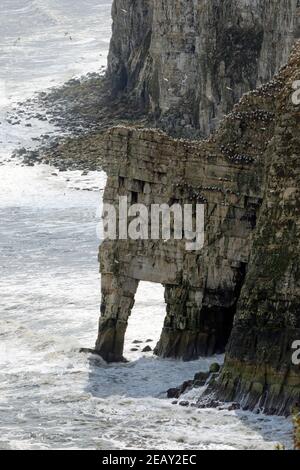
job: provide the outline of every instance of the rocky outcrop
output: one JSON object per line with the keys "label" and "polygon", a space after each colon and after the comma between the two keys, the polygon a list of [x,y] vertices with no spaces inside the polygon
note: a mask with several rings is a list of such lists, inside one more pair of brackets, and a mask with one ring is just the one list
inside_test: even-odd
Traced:
{"label": "rocky outcrop", "polygon": [[183,240],[125,240],[105,241],[99,250],[102,276],[102,307],[96,351],[108,361],[122,360],[125,331],[139,280],[163,283],[168,313],[156,352],[160,356],[190,359],[223,351],[229,338],[224,369],[213,390],[215,398],[241,402],[252,409],[258,405],[268,412],[286,413],[300,395],[299,367],[292,364],[292,342],[300,338],[299,321],[299,155],[300,151],[299,106],[292,104],[293,82],[300,79],[300,45],[298,45],[289,63],[274,80],[245,96],[223,122],[218,132],[208,140],[195,142],[173,139],[160,131],[117,127],[107,132],[103,138],[101,152],[110,162],[109,177],[103,200],[118,207],[120,196],[128,196],[128,203],[142,203],[148,208],[155,203],[201,203],[205,205],[205,236],[204,247],[201,251],[187,252]]}
{"label": "rocky outcrop", "polygon": [[[113,93],[118,93],[134,89],[140,80],[142,75],[147,67],[148,55],[152,34],[153,12],[153,2],[150,0],[118,0],[113,2],[112,11],[113,24],[112,29],[112,35],[108,60],[108,65],[107,74],[109,78],[109,82]],[[147,99],[143,94],[142,86],[141,84],[140,95],[140,100]]]}
{"label": "rocky outcrop", "polygon": [[[152,204],[171,204],[200,203],[205,205],[206,224],[204,250],[190,252],[186,250],[186,240],[125,240],[105,241],[100,248],[100,259],[102,278],[102,301],[99,334],[96,349],[100,355],[109,361],[122,360],[124,336],[129,316],[134,303],[134,296],[140,280],[164,284],[167,314],[161,338],[155,352],[162,357],[175,357],[187,360],[210,354],[223,352],[229,337],[237,302],[246,271],[249,255],[251,235],[255,225],[263,195],[264,152],[273,132],[273,97],[266,95],[261,101],[259,111],[251,112],[251,103],[259,98],[246,98],[234,113],[230,115],[215,137],[206,142],[191,142],[173,139],[159,131],[116,127],[105,133],[101,151],[111,163],[108,172],[109,176],[104,196],[104,203],[113,204],[119,211],[119,197],[127,196],[128,204],[139,203],[148,208],[150,214]],[[247,146],[248,138],[254,143],[251,147]],[[265,131],[260,131],[262,124]]]}
{"label": "rocky outcrop", "polygon": [[244,401],[252,408],[257,405],[269,412],[287,411],[300,395],[300,375],[299,366],[292,364],[292,343],[300,338],[300,218],[300,107],[292,102],[293,83],[300,78],[300,45],[298,45],[288,65],[281,73],[281,79],[284,86],[276,98],[276,116],[274,136],[266,151],[265,186],[263,203],[253,241],[247,274],[235,318],[234,326],[228,347],[225,366],[220,382],[220,396],[229,399]]}
{"label": "rocky outcrop", "polygon": [[109,161],[107,186],[104,195],[104,202],[112,204],[118,209],[120,196],[127,196],[129,204],[140,202],[149,209],[155,203],[166,204],[205,203],[205,246],[201,252],[187,252],[184,240],[127,240],[105,241],[101,247],[100,256],[102,279],[102,312],[96,349],[107,361],[122,360],[124,336],[139,280],[157,282],[164,285],[167,314],[161,338],[156,348],[156,353],[164,357],[175,357],[189,359],[224,351],[230,334],[237,303],[246,272],[250,251],[251,236],[255,227],[264,192],[265,151],[274,131],[274,94],[280,86],[279,80],[258,92],[244,98],[232,114],[228,116],[218,132],[209,141],[193,142],[173,139],[160,131],[115,127],[104,135],[100,153]]}
{"label": "rocky outcrop", "polygon": [[131,106],[141,107],[149,112],[158,126],[178,135],[182,134],[188,136],[199,135],[206,136],[217,127],[225,114],[229,113],[243,94],[270,80],[287,59],[294,38],[299,36],[299,0],[283,0],[279,2],[269,0],[115,0],[112,8],[113,24],[113,33],[110,49],[107,75],[114,96],[126,94],[135,104]]}

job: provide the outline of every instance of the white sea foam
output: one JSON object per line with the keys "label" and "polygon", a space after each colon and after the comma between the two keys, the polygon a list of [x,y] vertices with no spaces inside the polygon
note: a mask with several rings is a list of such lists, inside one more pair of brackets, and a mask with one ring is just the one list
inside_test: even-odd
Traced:
{"label": "white sea foam", "polygon": [[[93,347],[97,332],[100,294],[100,280],[97,256],[96,215],[105,181],[104,173],[59,172],[44,165],[32,168],[20,167],[10,160],[10,153],[16,146],[32,144],[31,138],[53,130],[43,122],[33,121],[33,128],[27,128],[24,123],[12,127],[5,119],[7,110],[3,106],[32,95],[36,91],[70,78],[75,74],[96,70],[105,62],[110,31],[110,0],[2,0],[0,23],[0,82],[5,93],[0,112],[0,286],[1,307],[0,328],[0,448],[25,449],[90,448],[94,449],[133,448],[156,449],[272,449],[277,441],[291,446],[291,422],[281,418],[259,416],[249,413],[194,409],[173,405],[165,397],[165,390],[193,377],[195,372],[208,369],[210,362],[222,361],[222,357],[203,359],[189,363],[154,358],[151,353],[140,352],[149,338],[152,348],[158,338],[164,318],[165,308],[162,287],[141,282],[126,337],[125,354],[132,362],[120,365],[107,365],[98,358],[77,353],[80,347]],[[141,341],[137,351],[131,351],[134,339]],[[185,396],[192,401],[198,398],[194,390]],[[73,40],[64,35],[68,31]]]}

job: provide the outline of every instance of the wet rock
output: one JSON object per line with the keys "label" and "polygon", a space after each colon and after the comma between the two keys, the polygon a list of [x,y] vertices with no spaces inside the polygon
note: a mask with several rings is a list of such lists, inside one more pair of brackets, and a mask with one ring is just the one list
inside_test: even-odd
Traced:
{"label": "wet rock", "polygon": [[190,405],[189,401],[180,401],[178,404],[183,407],[189,407]]}
{"label": "wet rock", "polygon": [[94,354],[96,353],[94,349],[88,348],[80,348],[79,351],[79,353],[88,354]]}
{"label": "wet rock", "polygon": [[184,393],[192,388],[194,383],[193,382],[192,380],[188,380],[190,381],[185,381],[181,386],[174,388],[169,389],[167,392],[168,399],[169,398],[177,398]]}
{"label": "wet rock", "polygon": [[178,388],[170,388],[167,392],[167,397],[170,398],[178,398],[180,395],[180,389]]}
{"label": "wet rock", "polygon": [[147,346],[143,348],[142,351],[143,352],[151,352],[152,350],[153,349],[149,346]]}
{"label": "wet rock", "polygon": [[222,402],[213,399],[209,400],[202,400],[202,399],[197,403],[197,407],[201,409],[214,408],[218,408],[222,406]]}
{"label": "wet rock", "polygon": [[204,386],[206,383],[210,375],[210,373],[208,372],[200,372],[195,374],[193,382],[194,386]]}
{"label": "wet rock", "polygon": [[26,154],[27,152],[27,150],[23,147],[19,149],[16,151],[16,153],[18,156],[22,156]]}
{"label": "wet rock", "polygon": [[221,367],[218,363],[213,363],[212,365],[211,363],[210,369],[210,373],[218,373],[220,371]]}
{"label": "wet rock", "polygon": [[232,404],[228,407],[228,411],[232,411],[239,410],[241,409],[241,405],[238,403],[234,403]]}

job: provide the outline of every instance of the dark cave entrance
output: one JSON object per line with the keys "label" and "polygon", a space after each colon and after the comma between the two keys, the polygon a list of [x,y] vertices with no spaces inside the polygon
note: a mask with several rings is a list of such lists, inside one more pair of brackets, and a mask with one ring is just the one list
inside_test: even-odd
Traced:
{"label": "dark cave entrance", "polygon": [[224,353],[232,331],[236,309],[236,303],[232,306],[227,308],[221,307],[206,307],[202,309],[200,327],[202,332],[207,334],[207,339],[203,351],[203,355],[207,356],[211,356],[215,354],[222,354]]}
{"label": "dark cave entrance", "polygon": [[[240,266],[237,270],[236,277],[236,282],[234,291],[230,293],[227,292],[221,293],[219,299],[223,306],[217,307],[216,306],[210,307],[205,307],[201,313],[201,322],[200,326],[203,331],[207,331],[210,340],[207,343],[207,355],[218,354],[223,354],[225,351],[232,332],[239,299],[246,275],[247,264],[242,262]],[[228,308],[224,306],[228,304]]]}

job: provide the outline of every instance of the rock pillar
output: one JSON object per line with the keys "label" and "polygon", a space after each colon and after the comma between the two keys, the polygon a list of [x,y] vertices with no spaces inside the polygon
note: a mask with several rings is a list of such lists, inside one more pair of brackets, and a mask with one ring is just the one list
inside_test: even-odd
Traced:
{"label": "rock pillar", "polygon": [[95,350],[106,362],[119,362],[124,361],[123,354],[125,332],[127,327],[128,319],[134,304],[134,298],[138,285],[138,281],[124,276],[119,276],[112,274],[104,274],[102,277],[102,292],[101,315],[99,322],[99,332]]}

